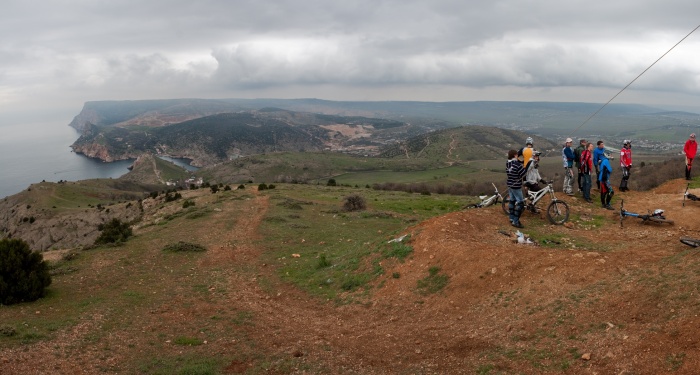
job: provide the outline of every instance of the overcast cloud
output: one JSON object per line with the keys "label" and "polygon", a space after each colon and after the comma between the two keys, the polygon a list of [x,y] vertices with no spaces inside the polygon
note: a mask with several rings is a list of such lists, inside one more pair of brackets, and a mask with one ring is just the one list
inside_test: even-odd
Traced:
{"label": "overcast cloud", "polygon": [[[604,103],[700,23],[700,4],[697,0],[631,1],[551,1],[537,0],[467,1],[459,0],[287,1],[75,0],[4,0],[0,12],[0,116],[45,112],[77,114],[85,101],[195,97],[204,98],[317,98],[333,100],[405,100],[450,101],[496,100],[547,101],[580,101]],[[639,103],[682,107],[700,112],[700,30],[695,32],[614,101],[621,103]]]}

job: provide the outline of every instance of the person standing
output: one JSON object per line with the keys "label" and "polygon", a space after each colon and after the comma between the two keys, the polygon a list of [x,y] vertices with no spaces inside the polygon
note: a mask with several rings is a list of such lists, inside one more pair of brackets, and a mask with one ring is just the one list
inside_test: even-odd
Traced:
{"label": "person standing", "polygon": [[563,192],[571,197],[573,194],[573,163],[575,158],[573,150],[571,147],[573,140],[567,137],[565,145],[562,150],[563,165],[565,170],[564,179]]}
{"label": "person standing", "polygon": [[620,152],[620,164],[622,172],[622,177],[621,182],[619,188],[622,193],[629,190],[628,186],[628,181],[630,176],[630,172],[632,164],[631,141],[626,139],[623,144],[623,147]]}
{"label": "person standing", "polygon": [[[581,155],[583,151],[587,149],[587,143],[585,139],[579,139],[579,145],[574,151],[574,163],[577,171],[581,171]],[[577,179],[578,191],[582,191],[582,179],[583,175],[579,172],[577,174]]]}
{"label": "person standing", "polygon": [[589,203],[593,202],[591,198],[590,193],[592,185],[591,176],[591,172],[593,168],[592,154],[594,148],[592,143],[587,143],[586,147],[581,153],[580,167],[579,172],[579,176],[582,176],[582,191],[584,199]]}
{"label": "person standing", "polygon": [[530,161],[534,150],[533,145],[533,138],[531,137],[527,137],[526,140],[526,146],[520,149],[517,154],[518,158],[523,164],[524,165]]}
{"label": "person standing", "polygon": [[612,197],[614,193],[612,186],[610,183],[610,176],[612,172],[612,168],[608,159],[603,152],[601,157],[600,170],[598,177],[600,184],[600,196],[602,207],[611,210],[615,210],[610,204]]}
{"label": "person standing", "polygon": [[509,189],[509,217],[512,226],[519,228],[524,228],[520,221],[520,217],[522,214],[524,207],[524,199],[522,189],[522,181],[525,174],[525,170],[522,163],[517,157],[518,152],[515,150],[510,150],[508,153],[508,160],[506,165],[507,181],[507,186]]}
{"label": "person standing", "polygon": [[595,169],[596,177],[596,182],[598,190],[600,190],[600,182],[597,176],[599,175],[601,159],[601,156],[605,156],[604,149],[604,143],[602,140],[598,140],[600,141],[597,141],[597,147],[594,149],[593,154],[593,159],[592,161]]}
{"label": "person standing", "polygon": [[693,160],[696,155],[697,151],[697,146],[696,137],[695,133],[692,133],[689,138],[686,142],[684,146],[683,152],[686,160],[685,175],[686,180],[691,180],[690,175]]}

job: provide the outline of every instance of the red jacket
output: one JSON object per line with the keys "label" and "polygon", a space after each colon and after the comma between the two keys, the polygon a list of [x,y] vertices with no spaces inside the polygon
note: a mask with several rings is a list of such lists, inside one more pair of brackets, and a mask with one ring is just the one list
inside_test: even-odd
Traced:
{"label": "red jacket", "polygon": [[688,139],[685,144],[683,151],[687,158],[692,159],[696,156],[697,150],[697,142],[693,139]]}
{"label": "red jacket", "polygon": [[585,174],[590,174],[593,167],[592,157],[592,153],[588,150],[586,149],[581,152],[579,172]]}
{"label": "red jacket", "polygon": [[620,163],[621,167],[631,167],[632,164],[632,160],[631,149],[623,147],[620,152]]}

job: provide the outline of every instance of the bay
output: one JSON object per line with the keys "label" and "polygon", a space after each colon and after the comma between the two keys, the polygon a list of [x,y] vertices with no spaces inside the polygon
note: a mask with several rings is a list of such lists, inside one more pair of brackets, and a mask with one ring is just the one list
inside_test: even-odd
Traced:
{"label": "bay", "polygon": [[60,180],[73,181],[96,178],[117,178],[128,172],[128,168],[134,161],[129,160],[106,163],[74,153],[69,146],[79,137],[79,133],[67,125],[68,121],[45,121],[33,123],[15,123],[4,121],[0,123],[0,198],[15,194],[42,180],[56,182]]}

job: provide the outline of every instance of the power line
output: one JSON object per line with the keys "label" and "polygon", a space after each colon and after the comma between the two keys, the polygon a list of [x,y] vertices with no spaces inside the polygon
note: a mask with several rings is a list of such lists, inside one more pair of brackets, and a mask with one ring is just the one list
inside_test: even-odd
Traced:
{"label": "power line", "polygon": [[700,25],[699,25],[691,31],[684,37],[648,67],[629,83],[617,93],[600,108],[594,113],[590,116],[580,125],[569,134],[569,136],[573,135],[576,132],[595,116],[604,108],[610,103],[619,95],[624,91],[658,62],[698,29]]}

